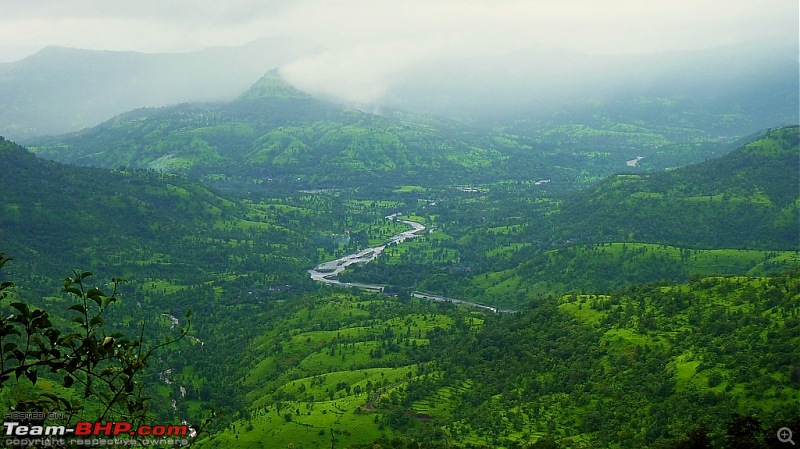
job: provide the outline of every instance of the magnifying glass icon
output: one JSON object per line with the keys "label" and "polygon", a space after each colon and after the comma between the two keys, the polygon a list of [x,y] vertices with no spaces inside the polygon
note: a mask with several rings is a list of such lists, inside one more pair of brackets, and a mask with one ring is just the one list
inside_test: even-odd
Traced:
{"label": "magnifying glass icon", "polygon": [[794,447],[795,443],[792,439],[793,435],[792,430],[787,427],[781,427],[777,432],[777,436],[778,440],[782,443],[791,443]]}

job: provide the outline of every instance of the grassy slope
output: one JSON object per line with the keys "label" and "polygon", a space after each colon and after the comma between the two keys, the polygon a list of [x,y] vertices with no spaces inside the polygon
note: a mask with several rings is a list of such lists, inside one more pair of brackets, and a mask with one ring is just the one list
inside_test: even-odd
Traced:
{"label": "grassy slope", "polygon": [[394,433],[384,417],[398,409],[397,396],[404,386],[424,373],[424,366],[417,363],[431,336],[451,329],[458,320],[477,326],[482,320],[457,311],[443,310],[414,302],[402,302],[380,296],[333,292],[312,298],[273,328],[266,330],[252,342],[245,357],[249,370],[240,381],[247,390],[247,402],[252,404],[242,418],[201,444],[200,447],[258,447],[258,441],[269,442],[269,447],[286,447],[290,442],[297,447],[330,447],[331,432],[336,440],[335,448],[376,439],[381,435]]}
{"label": "grassy slope", "polygon": [[[675,438],[699,423],[719,430],[733,411],[760,416],[764,421],[786,419],[799,412],[796,405],[800,399],[800,368],[796,364],[796,349],[800,343],[798,314],[797,273],[775,278],[703,278],[685,285],[640,287],[612,295],[570,295],[559,298],[556,317],[543,305],[534,306],[547,316],[547,324],[534,318],[537,312],[517,320],[508,319],[477,332],[477,347],[450,349],[448,371],[465,373],[463,377],[455,376],[450,387],[459,387],[464,382],[487,392],[477,401],[466,392],[451,398],[439,395],[431,400],[445,401],[446,413],[433,413],[441,419],[450,435],[464,435],[459,441],[483,441],[495,447],[547,433],[560,437],[565,448],[583,441],[591,446],[644,447],[659,439]],[[488,416],[500,416],[492,424],[480,419]],[[555,326],[565,329],[561,332],[551,329]]]}
{"label": "grassy slope", "polygon": [[221,432],[203,441],[200,447],[258,447],[259,441],[274,447],[331,447],[331,434],[336,448],[372,441],[382,435],[447,438],[451,444],[481,444],[499,448],[552,435],[564,446],[645,447],[656,441],[680,437],[690,427],[702,424],[719,431],[733,411],[760,416],[767,424],[800,411],[786,405],[800,402],[800,369],[791,353],[800,343],[797,272],[774,277],[698,277],[686,284],[640,286],[609,295],[568,295],[541,299],[520,315],[500,317],[438,308],[368,295],[330,292],[304,304],[251,342],[245,356],[250,371],[239,381],[248,388],[248,410]]}

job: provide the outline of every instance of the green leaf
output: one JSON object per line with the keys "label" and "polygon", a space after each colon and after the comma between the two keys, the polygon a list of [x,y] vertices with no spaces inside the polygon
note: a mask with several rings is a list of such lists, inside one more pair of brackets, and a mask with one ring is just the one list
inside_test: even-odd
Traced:
{"label": "green leaf", "polygon": [[27,318],[29,317],[31,313],[27,304],[18,302],[17,302],[10,304],[13,308],[17,309],[21,314],[23,316]]}
{"label": "green leaf", "polygon": [[55,345],[59,339],[61,332],[55,329],[52,329],[52,323],[45,333],[51,343]]}
{"label": "green leaf", "polygon": [[83,278],[89,277],[93,275],[93,274],[94,273],[87,271],[80,273],[80,279],[85,279]]}
{"label": "green leaf", "polygon": [[[25,359],[25,353],[18,349],[16,349],[12,351],[13,357],[17,359],[20,363],[24,363]],[[20,373],[19,372],[17,377],[19,377]]]}
{"label": "green leaf", "polygon": [[71,306],[70,305],[69,310],[75,310],[81,313],[86,313],[86,307],[82,304],[75,304]]}
{"label": "green leaf", "polygon": [[73,294],[77,296],[82,297],[83,295],[80,289],[79,289],[75,287],[65,287],[63,291],[69,293]]}
{"label": "green leaf", "polygon": [[104,319],[103,318],[99,316],[92,317],[89,324],[93,326],[96,325],[101,325],[104,323]]}
{"label": "green leaf", "polygon": [[44,316],[40,316],[36,318],[35,317],[32,321],[33,326],[41,330],[43,330],[52,327],[52,324],[49,320],[46,315]]}
{"label": "green leaf", "polygon": [[102,302],[102,300],[103,296],[90,296],[89,298],[93,300],[98,306],[99,307],[103,307]]}
{"label": "green leaf", "polygon": [[68,375],[64,377],[64,386],[67,388],[71,387],[74,382],[74,380],[70,375],[69,377]]}

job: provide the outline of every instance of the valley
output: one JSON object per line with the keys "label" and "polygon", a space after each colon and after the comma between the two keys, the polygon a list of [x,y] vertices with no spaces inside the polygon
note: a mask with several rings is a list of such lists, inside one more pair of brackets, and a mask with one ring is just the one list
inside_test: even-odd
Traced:
{"label": "valley", "polygon": [[[388,220],[395,220],[411,226],[411,230],[405,231],[392,237],[391,242],[385,245],[367,248],[332,261],[324,262],[313,269],[308,270],[312,280],[334,285],[352,287],[368,291],[382,292],[387,286],[364,283],[341,282],[336,278],[349,266],[355,264],[365,265],[377,259],[388,245],[399,245],[408,239],[418,237],[426,228],[420,222],[398,219],[399,212],[385,217]],[[499,310],[494,307],[463,300],[423,292],[411,291],[411,297],[466,306],[495,313],[500,312],[509,313],[513,310]]]}
{"label": "valley", "polygon": [[378,258],[386,247],[391,244],[398,245],[409,239],[418,237],[426,228],[423,224],[414,221],[398,219],[399,212],[385,217],[385,219],[395,221],[411,226],[412,229],[393,236],[389,243],[379,246],[370,247],[331,261],[324,262],[309,271],[312,280],[325,283],[332,284],[349,286],[361,288],[366,290],[379,291],[383,291],[383,286],[366,284],[341,283],[336,277],[349,266],[355,264],[366,264]]}
{"label": "valley", "polygon": [[[699,105],[681,90],[672,97],[658,90],[565,104],[545,113],[526,113],[526,104],[490,120],[467,120],[385,107],[379,115],[300,91],[273,69],[234,99],[130,110],[74,133],[26,138],[23,145],[0,138],[0,252],[11,258],[0,273],[10,300],[3,303],[2,343],[24,341],[26,312],[46,310],[48,323],[61,330],[96,325],[103,339],[132,335],[142,351],[156,348],[125,397],[143,397],[140,420],[194,424],[200,430],[194,448],[590,448],[774,447],[775,428],[800,425],[800,125],[783,102],[762,117],[755,95],[732,104],[727,90]],[[92,402],[92,388],[36,366],[2,382],[0,402],[5,409],[72,404],[71,421],[95,419],[101,407]],[[82,271],[99,288],[123,284],[101,318],[90,322],[87,305],[75,304],[60,280]],[[791,103],[795,91],[771,97]],[[131,412],[109,405],[121,419]]]}

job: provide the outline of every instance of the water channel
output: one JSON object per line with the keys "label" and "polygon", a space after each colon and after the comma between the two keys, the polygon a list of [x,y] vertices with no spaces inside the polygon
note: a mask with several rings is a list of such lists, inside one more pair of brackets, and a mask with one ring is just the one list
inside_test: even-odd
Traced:
{"label": "water channel", "polygon": [[[367,290],[382,292],[385,286],[372,284],[341,282],[337,276],[352,264],[368,263],[378,258],[389,244],[399,244],[411,239],[419,237],[426,228],[422,223],[398,218],[401,214],[396,213],[385,217],[388,220],[395,220],[408,225],[412,228],[392,237],[390,242],[382,245],[366,248],[334,260],[321,263],[312,269],[308,270],[312,280],[325,283],[351,287],[361,288]],[[429,293],[415,291],[410,294],[414,297],[428,299],[441,302],[448,302],[456,304],[461,304],[496,313],[501,312],[513,312],[512,310],[502,309],[468,301],[451,298]]]}

